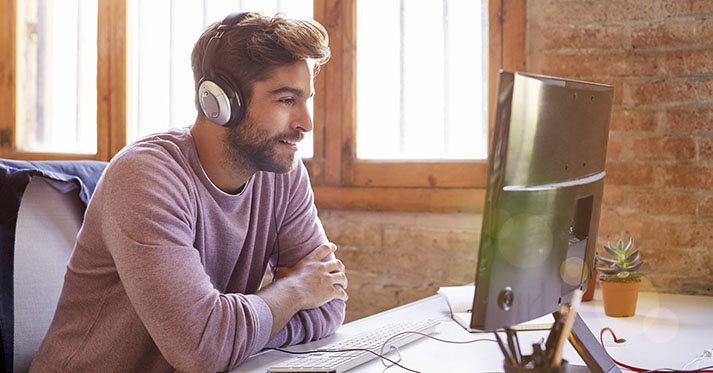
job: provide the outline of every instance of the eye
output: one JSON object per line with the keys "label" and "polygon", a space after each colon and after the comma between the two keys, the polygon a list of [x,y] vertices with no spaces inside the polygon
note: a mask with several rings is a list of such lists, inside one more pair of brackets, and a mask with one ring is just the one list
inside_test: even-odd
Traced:
{"label": "eye", "polygon": [[292,98],[282,98],[278,100],[280,101],[279,102],[289,105],[291,105],[293,104],[295,100]]}

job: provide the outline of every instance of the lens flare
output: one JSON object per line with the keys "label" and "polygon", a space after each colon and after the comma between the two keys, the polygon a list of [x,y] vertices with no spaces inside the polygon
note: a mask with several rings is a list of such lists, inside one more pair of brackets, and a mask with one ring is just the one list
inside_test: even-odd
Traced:
{"label": "lens flare", "polygon": [[570,257],[563,262],[560,267],[560,275],[563,281],[567,284],[573,286],[577,286],[583,282],[586,278],[589,272],[587,264],[580,258],[576,257]]}
{"label": "lens flare", "polygon": [[497,242],[498,248],[505,259],[511,264],[516,267],[523,268],[532,268],[540,265],[547,260],[552,248],[553,242],[553,237],[552,232],[546,221],[538,216],[529,214],[520,214],[512,217],[505,221],[497,236]]}

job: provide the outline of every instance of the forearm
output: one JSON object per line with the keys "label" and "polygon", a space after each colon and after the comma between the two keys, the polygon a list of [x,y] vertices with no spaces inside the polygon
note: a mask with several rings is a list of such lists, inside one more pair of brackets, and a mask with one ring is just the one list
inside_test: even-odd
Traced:
{"label": "forearm", "polygon": [[[348,296],[346,292],[347,282],[343,263],[334,257],[333,253],[336,249],[335,244],[329,243],[317,248],[294,266],[289,268],[284,267],[279,270],[280,276],[278,280],[261,290],[257,293],[270,308],[273,318],[273,324],[271,330],[271,339],[275,337],[288,323],[292,322],[290,329],[285,337],[287,341],[297,340],[304,341],[319,338],[336,329],[343,322],[344,310],[343,302],[347,300]],[[341,307],[329,304],[337,299],[342,303]]]}
{"label": "forearm", "polygon": [[260,296],[265,302],[271,310],[273,322],[270,339],[274,338],[280,330],[284,328],[290,320],[302,307],[299,303],[299,299],[295,299],[295,292],[290,290],[287,281],[277,281],[260,290],[256,295]]}
{"label": "forearm", "polygon": [[345,315],[346,304],[344,301],[335,299],[317,308],[307,310],[303,310],[294,315],[287,324],[276,336],[269,340],[265,347],[284,347],[316,340],[323,338],[332,334],[342,325]]}

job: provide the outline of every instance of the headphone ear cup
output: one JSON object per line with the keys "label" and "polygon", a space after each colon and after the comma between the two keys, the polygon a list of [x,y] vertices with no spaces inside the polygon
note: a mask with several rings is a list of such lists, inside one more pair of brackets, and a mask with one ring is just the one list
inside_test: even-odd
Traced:
{"label": "headphone ear cup", "polygon": [[244,113],[243,106],[243,100],[239,90],[235,89],[229,80],[225,79],[219,74],[215,74],[212,80],[202,80],[199,85],[198,92],[200,106],[205,116],[214,123],[223,126],[233,126],[241,121]]}

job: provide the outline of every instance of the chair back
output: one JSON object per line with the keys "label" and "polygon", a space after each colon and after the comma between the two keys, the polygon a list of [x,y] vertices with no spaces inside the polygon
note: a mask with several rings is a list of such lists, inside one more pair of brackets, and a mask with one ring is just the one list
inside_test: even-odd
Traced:
{"label": "chair back", "polygon": [[66,192],[52,186],[53,181],[36,175],[30,181],[21,200],[17,218],[13,277],[14,283],[14,323],[13,372],[26,372],[45,335],[52,320],[62,288],[68,260],[73,249],[76,237],[82,222],[84,211],[84,206],[79,196],[79,187]]}

